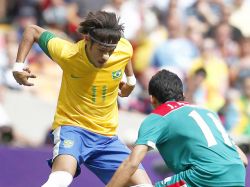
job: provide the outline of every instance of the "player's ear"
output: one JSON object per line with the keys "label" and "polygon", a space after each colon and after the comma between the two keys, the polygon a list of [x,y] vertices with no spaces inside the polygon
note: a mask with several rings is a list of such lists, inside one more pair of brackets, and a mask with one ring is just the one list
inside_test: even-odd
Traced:
{"label": "player's ear", "polygon": [[159,100],[155,99],[157,98],[151,95],[150,96],[150,101],[153,107],[156,108],[157,107],[159,102],[157,101]]}
{"label": "player's ear", "polygon": [[150,95],[150,101],[153,107],[155,108],[162,104],[163,103],[160,103],[156,97],[152,95]]}

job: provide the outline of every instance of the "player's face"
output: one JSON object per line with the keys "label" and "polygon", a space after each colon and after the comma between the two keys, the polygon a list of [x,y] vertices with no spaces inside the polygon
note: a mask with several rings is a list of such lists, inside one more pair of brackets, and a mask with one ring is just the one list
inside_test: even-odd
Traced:
{"label": "player's face", "polygon": [[98,68],[102,68],[108,60],[110,56],[111,56],[114,51],[115,48],[111,47],[107,47],[100,45],[96,43],[93,43],[89,50],[89,56],[88,56],[90,61],[94,66]]}

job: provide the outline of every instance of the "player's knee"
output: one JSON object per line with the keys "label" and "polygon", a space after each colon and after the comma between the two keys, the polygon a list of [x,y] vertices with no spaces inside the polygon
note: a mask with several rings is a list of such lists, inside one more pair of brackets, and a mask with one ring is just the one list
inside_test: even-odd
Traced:
{"label": "player's knee", "polygon": [[73,179],[72,175],[69,173],[65,171],[56,171],[52,173],[51,173],[49,177],[47,182],[43,185],[41,186],[44,187],[68,187],[71,183]]}

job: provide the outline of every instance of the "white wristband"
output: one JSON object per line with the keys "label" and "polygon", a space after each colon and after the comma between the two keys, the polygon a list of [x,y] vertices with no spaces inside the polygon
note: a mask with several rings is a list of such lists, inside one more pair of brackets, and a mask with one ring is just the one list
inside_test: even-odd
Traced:
{"label": "white wristband", "polygon": [[21,72],[22,72],[25,67],[26,67],[24,63],[20,62],[15,62],[12,69],[13,73],[14,71]]}
{"label": "white wristband", "polygon": [[136,83],[136,79],[134,75],[133,76],[129,76],[125,77],[127,78],[127,84],[130,86],[134,86]]}

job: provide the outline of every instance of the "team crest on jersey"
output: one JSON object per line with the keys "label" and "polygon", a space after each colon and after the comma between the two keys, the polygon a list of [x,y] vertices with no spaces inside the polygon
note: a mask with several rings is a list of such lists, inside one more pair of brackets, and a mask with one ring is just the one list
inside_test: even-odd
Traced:
{"label": "team crest on jersey", "polygon": [[120,70],[112,72],[112,79],[115,79],[113,80],[120,78],[122,74],[122,72],[123,71]]}
{"label": "team crest on jersey", "polygon": [[74,145],[74,141],[72,140],[64,140],[63,145],[65,148],[70,148]]}

